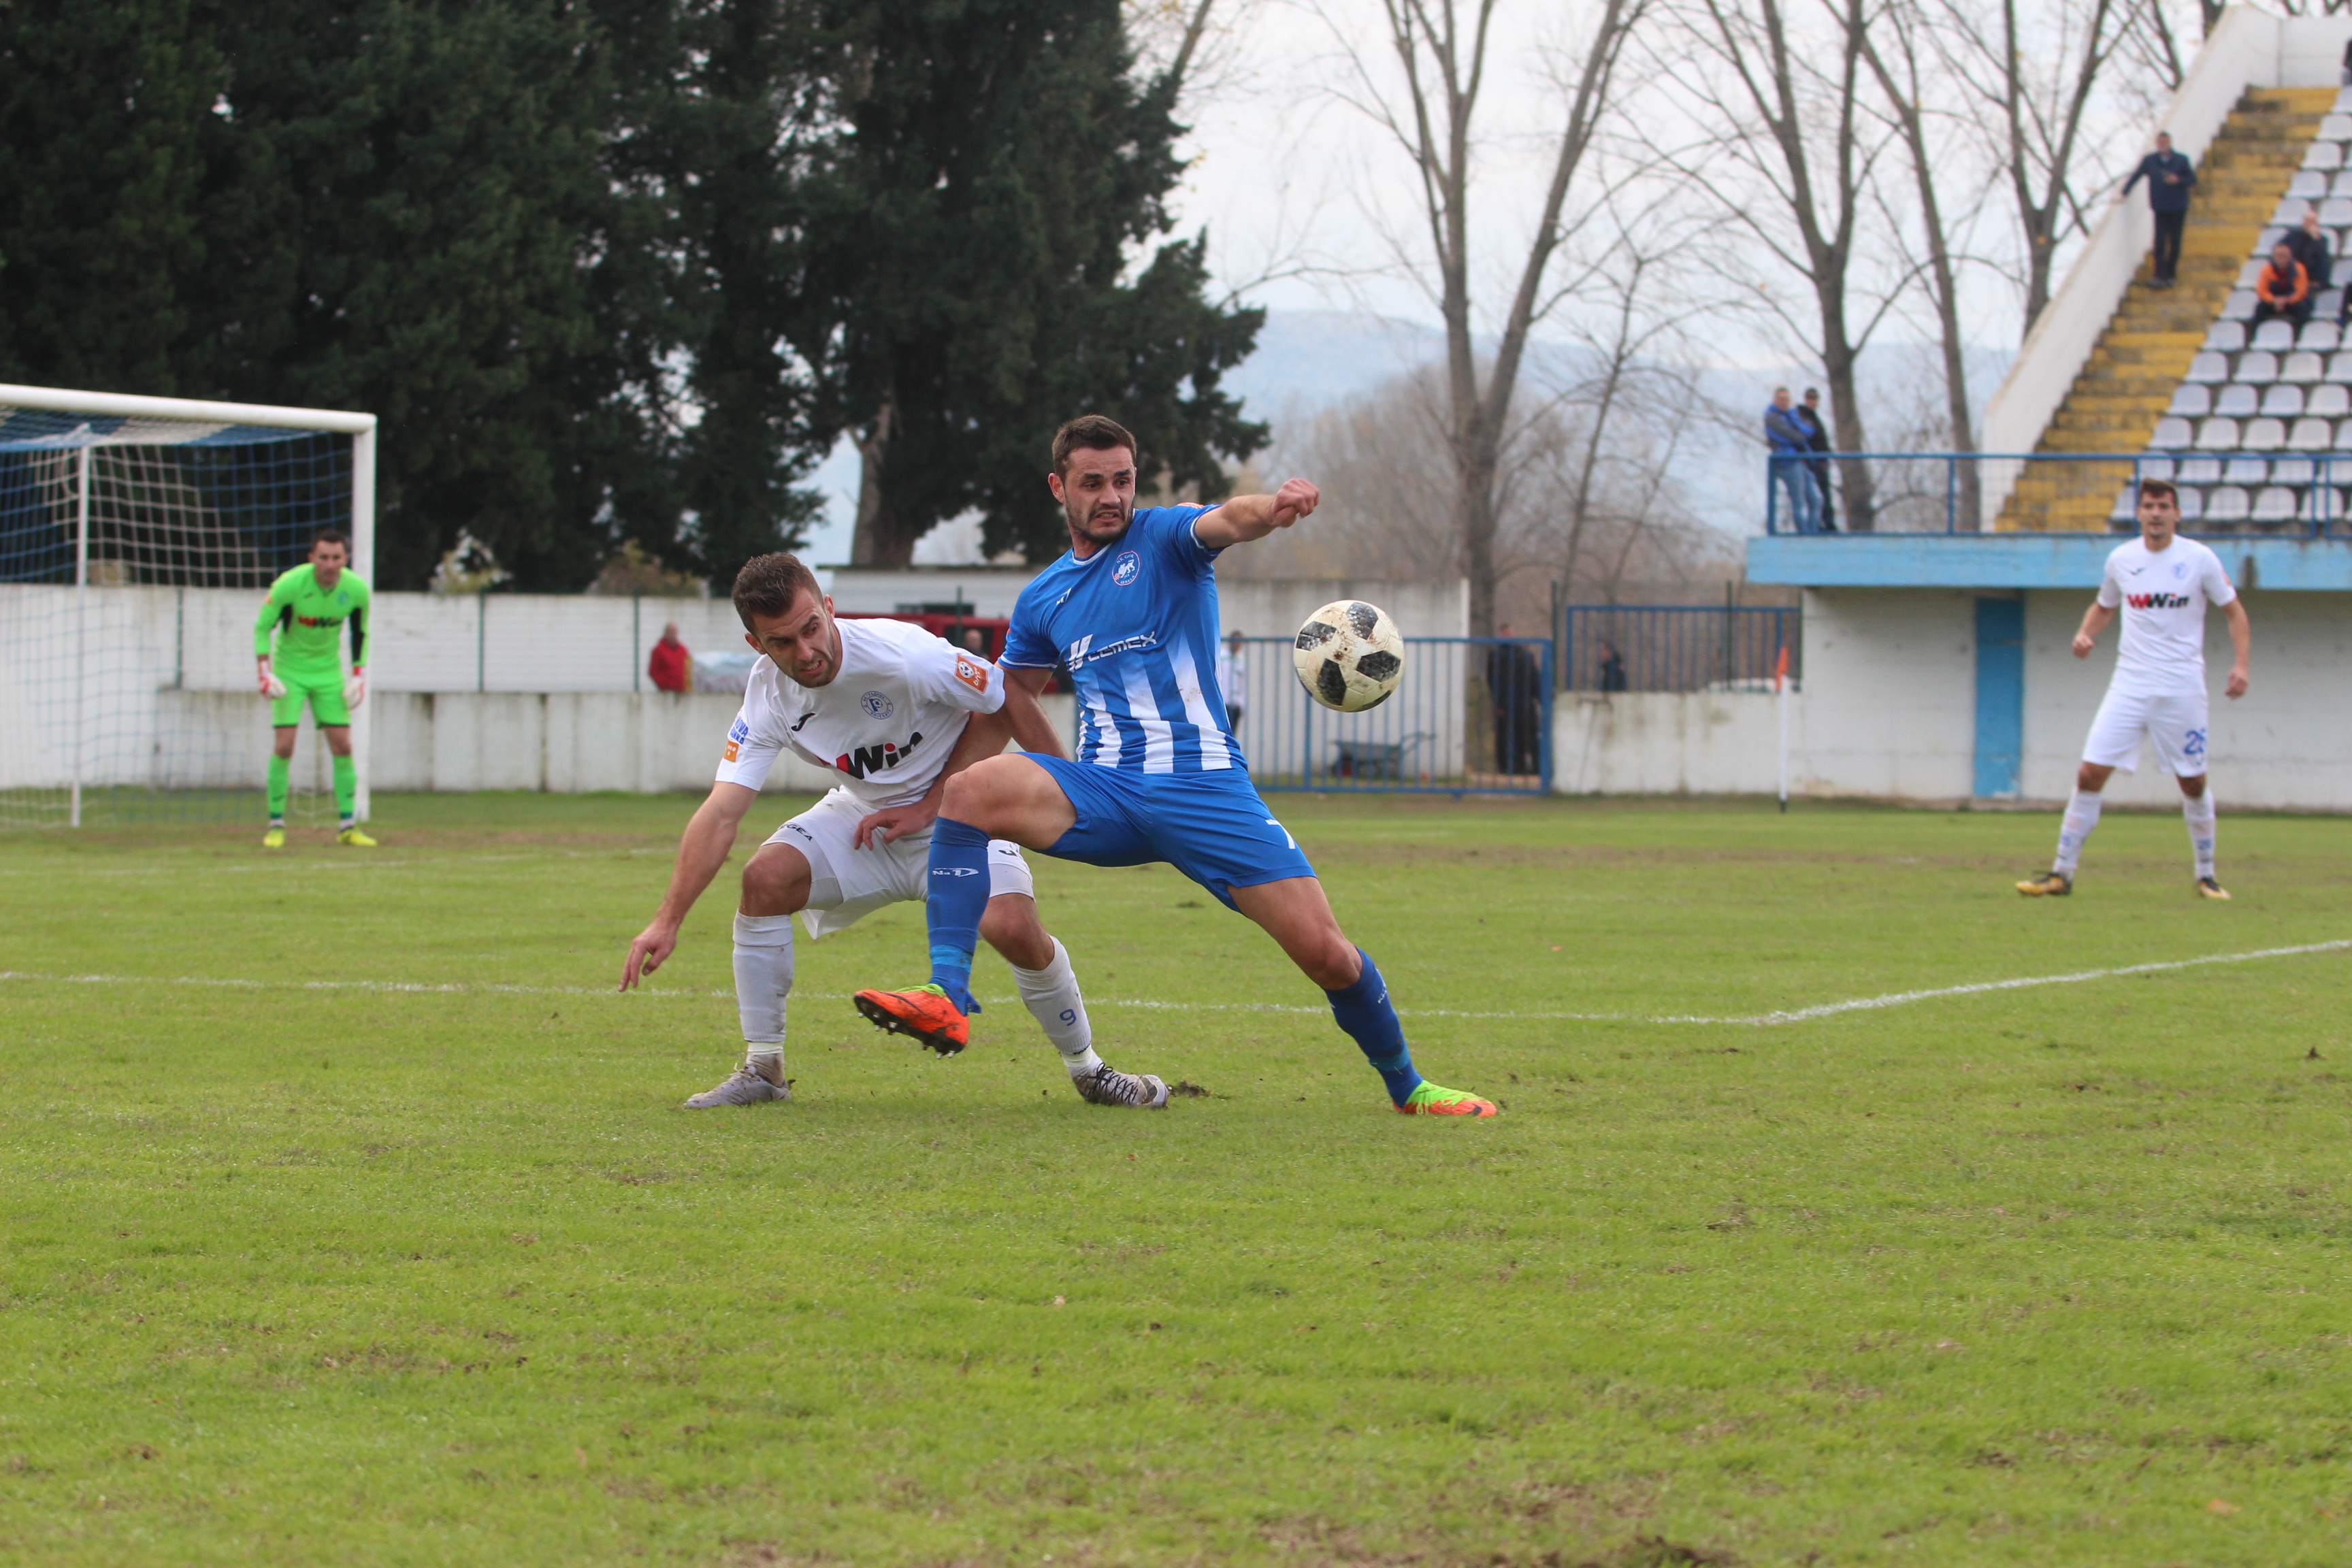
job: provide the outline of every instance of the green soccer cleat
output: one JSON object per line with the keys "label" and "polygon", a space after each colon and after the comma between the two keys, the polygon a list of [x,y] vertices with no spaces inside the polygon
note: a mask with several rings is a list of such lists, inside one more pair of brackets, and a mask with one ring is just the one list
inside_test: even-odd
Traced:
{"label": "green soccer cleat", "polygon": [[338,843],[348,847],[377,847],[377,842],[355,826],[342,828],[338,835]]}
{"label": "green soccer cleat", "polygon": [[1424,1080],[1413,1090],[1405,1102],[1395,1107],[1398,1113],[1407,1115],[1490,1117],[1498,1114],[1498,1107],[1489,1100],[1465,1092],[1444,1088]]}

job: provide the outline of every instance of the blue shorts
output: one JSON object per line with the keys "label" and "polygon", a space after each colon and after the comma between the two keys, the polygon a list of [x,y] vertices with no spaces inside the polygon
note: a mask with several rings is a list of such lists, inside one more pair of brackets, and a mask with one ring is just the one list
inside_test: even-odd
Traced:
{"label": "blue shorts", "polygon": [[1151,773],[1121,771],[1033,753],[1027,759],[1045,768],[1076,811],[1076,824],[1046,851],[1055,857],[1108,868],[1168,862],[1234,909],[1230,889],[1317,874],[1292,837],[1265,807],[1245,773],[1237,769],[1206,773]]}

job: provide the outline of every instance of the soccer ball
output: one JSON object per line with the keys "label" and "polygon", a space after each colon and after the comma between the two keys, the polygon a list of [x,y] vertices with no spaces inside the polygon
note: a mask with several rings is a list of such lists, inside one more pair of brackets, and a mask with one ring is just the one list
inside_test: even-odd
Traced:
{"label": "soccer ball", "polygon": [[1294,654],[1297,674],[1311,697],[1325,707],[1347,713],[1372,709],[1391,695],[1400,682],[1403,666],[1402,639],[1393,620],[1379,607],[1358,599],[1328,603],[1310,616],[1297,634]]}

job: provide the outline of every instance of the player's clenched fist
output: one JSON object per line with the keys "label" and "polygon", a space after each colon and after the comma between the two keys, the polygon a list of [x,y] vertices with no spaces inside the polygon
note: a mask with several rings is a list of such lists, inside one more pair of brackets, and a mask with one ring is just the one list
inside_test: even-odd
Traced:
{"label": "player's clenched fist", "polygon": [[619,988],[623,993],[635,986],[643,977],[651,975],[675,950],[677,943],[677,930],[658,923],[649,926],[633,941]]}
{"label": "player's clenched fist", "polygon": [[1319,488],[1307,479],[1294,478],[1286,481],[1276,493],[1274,500],[1273,521],[1276,527],[1287,527],[1297,521],[1312,513],[1319,503]]}

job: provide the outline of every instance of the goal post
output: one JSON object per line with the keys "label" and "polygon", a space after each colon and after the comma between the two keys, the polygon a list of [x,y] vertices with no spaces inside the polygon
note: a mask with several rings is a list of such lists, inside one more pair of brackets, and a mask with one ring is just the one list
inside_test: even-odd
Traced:
{"label": "goal post", "polygon": [[[252,627],[270,583],[303,559],[319,527],[341,527],[352,539],[352,567],[373,585],[376,417],[368,414],[0,384],[0,828],[257,818],[270,734],[268,712],[253,682]],[[331,810],[325,756],[313,725],[303,726],[293,768],[299,817],[314,822]],[[368,816],[370,705],[352,714],[359,816]]]}

